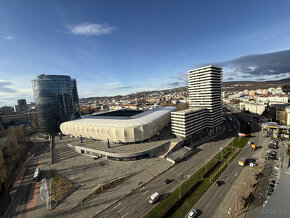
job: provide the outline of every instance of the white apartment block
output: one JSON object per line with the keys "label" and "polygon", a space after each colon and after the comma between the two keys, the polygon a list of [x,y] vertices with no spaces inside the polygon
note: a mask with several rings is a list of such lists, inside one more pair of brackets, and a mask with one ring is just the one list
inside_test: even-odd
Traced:
{"label": "white apartment block", "polygon": [[264,102],[277,102],[284,103],[288,103],[288,96],[258,96],[257,101]]}
{"label": "white apartment block", "polygon": [[260,103],[244,102],[240,102],[240,110],[245,110],[250,112],[253,113],[257,114],[262,115],[262,114],[265,110],[266,109],[266,105],[264,103]]}
{"label": "white apartment block", "polygon": [[188,138],[188,137],[206,127],[206,123],[204,121],[205,117],[206,109],[198,108],[192,108],[181,111],[173,112],[171,114],[172,130],[175,135],[181,138]]}
{"label": "white apartment block", "polygon": [[184,138],[188,138],[195,133],[204,129],[207,128],[213,129],[222,123],[221,91],[221,77],[222,69],[211,65],[192,70],[188,71],[188,83],[189,105],[190,109],[185,110],[171,113],[172,121],[172,127],[173,133],[180,137]]}

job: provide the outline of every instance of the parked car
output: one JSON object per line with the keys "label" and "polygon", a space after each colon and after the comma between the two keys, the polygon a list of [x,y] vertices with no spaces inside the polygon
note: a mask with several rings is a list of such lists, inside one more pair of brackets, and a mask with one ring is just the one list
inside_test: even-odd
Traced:
{"label": "parked car", "polygon": [[271,193],[275,190],[273,188],[269,188],[268,191],[269,192]]}
{"label": "parked car", "polygon": [[270,185],[269,183],[269,188],[270,188],[274,189],[275,187],[275,185],[271,183]]}
{"label": "parked car", "polygon": [[276,165],[275,168],[277,170],[279,170],[280,166],[278,165]]}
{"label": "parked car", "polygon": [[268,146],[268,148],[274,149],[278,149],[279,148],[278,145],[273,144],[275,143],[270,143]]}

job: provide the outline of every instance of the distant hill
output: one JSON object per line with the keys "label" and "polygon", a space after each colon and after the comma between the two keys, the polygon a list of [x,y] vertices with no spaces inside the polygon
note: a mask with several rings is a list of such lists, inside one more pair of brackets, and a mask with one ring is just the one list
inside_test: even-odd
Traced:
{"label": "distant hill", "polygon": [[[286,78],[288,79],[275,80],[271,81],[260,81],[262,82],[254,81],[239,81],[223,82],[222,85],[222,91],[232,92],[233,91],[242,91],[246,89],[250,90],[263,89],[267,89],[272,87],[275,88],[280,87],[287,84],[290,84],[290,78]],[[151,96],[163,96],[167,94],[178,92],[187,92],[187,86],[184,87],[174,88],[171,89],[147,91],[134,93],[126,95],[124,95],[130,98],[138,97]],[[97,99],[101,99],[105,98],[109,99],[113,98],[115,99],[119,99],[123,96],[122,95],[119,95],[115,96],[110,96],[96,97],[84,98],[80,99],[80,102],[85,102],[89,100]]]}
{"label": "distant hill", "polygon": [[288,79],[275,80],[269,81],[260,81],[262,82],[254,81],[240,81],[224,82],[222,83],[222,87],[223,91],[242,91],[246,89],[250,90],[263,89],[267,89],[272,87],[275,88],[280,87],[287,84],[290,84],[290,78],[286,78]]}

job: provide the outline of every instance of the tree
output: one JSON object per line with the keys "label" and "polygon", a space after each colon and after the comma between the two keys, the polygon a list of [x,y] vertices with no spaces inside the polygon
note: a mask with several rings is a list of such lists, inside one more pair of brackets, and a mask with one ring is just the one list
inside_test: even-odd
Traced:
{"label": "tree", "polygon": [[33,116],[32,119],[32,129],[35,133],[39,128],[39,125],[37,115],[35,114],[31,115]]}
{"label": "tree", "polygon": [[6,179],[6,169],[4,155],[1,149],[0,150],[0,184],[5,183]]}
{"label": "tree", "polygon": [[3,127],[1,123],[0,124],[0,137],[4,137],[6,135],[6,131],[4,127]]}

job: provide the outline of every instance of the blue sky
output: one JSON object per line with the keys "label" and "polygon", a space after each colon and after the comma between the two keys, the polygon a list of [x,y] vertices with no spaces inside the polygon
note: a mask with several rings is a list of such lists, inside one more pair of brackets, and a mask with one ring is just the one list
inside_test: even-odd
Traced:
{"label": "blue sky", "polygon": [[[23,1],[7,0],[0,0],[0,106],[16,104],[16,99],[25,98],[29,101],[33,101],[33,95],[31,85],[31,80],[40,74],[65,74],[77,79],[79,97],[84,97],[126,94],[138,91],[172,88],[182,86],[185,74],[189,70],[198,66],[212,63],[224,67],[223,81],[240,80],[251,80],[282,79],[290,76],[290,59],[286,58],[281,67],[280,58],[285,56],[290,57],[290,25],[289,1],[271,1],[263,0],[259,1],[245,0],[236,1],[228,0],[195,0],[188,1],[166,0],[106,0],[100,1],[84,0],[80,1],[70,0],[52,0],[48,1],[30,0]],[[274,63],[276,68],[270,68]]]}

